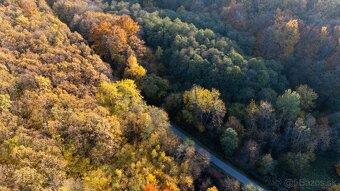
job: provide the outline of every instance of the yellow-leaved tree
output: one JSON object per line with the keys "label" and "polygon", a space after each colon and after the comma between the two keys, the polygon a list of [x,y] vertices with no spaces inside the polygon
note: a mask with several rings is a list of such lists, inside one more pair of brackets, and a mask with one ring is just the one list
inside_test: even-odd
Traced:
{"label": "yellow-leaved tree", "polygon": [[220,98],[220,92],[215,89],[210,90],[203,88],[199,86],[195,86],[190,90],[184,92],[183,97],[184,107],[183,111],[183,116],[187,122],[192,123],[194,122],[199,124],[195,124],[199,130],[204,130],[205,127],[220,127],[221,124],[226,113],[226,108],[223,102]]}
{"label": "yellow-leaved tree", "polygon": [[299,21],[296,19],[291,19],[287,20],[286,16],[282,15],[282,13],[278,13],[276,17],[274,28],[274,36],[277,43],[279,44],[283,51],[284,56],[288,56],[292,54],[294,50],[295,45],[299,42],[300,38],[299,27]]}
{"label": "yellow-leaved tree", "polygon": [[139,65],[137,59],[134,55],[130,55],[127,61],[128,62],[128,66],[125,68],[124,75],[125,78],[138,79],[139,79],[145,76],[147,71],[146,70],[146,69]]}

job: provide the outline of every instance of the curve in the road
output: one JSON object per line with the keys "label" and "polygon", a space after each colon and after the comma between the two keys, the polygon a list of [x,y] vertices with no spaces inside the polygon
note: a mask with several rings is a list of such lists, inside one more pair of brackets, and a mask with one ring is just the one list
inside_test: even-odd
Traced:
{"label": "curve in the road", "polygon": [[[195,147],[198,152],[206,155],[210,158],[210,162],[216,166],[225,173],[236,179],[240,182],[245,185],[252,185],[259,191],[264,191],[268,190],[259,185],[254,181],[249,178],[245,175],[240,172],[229,164],[219,159],[219,157],[203,148],[202,149],[202,144],[197,142],[198,141],[194,141]],[[186,134],[177,127],[173,125],[169,126],[174,133],[175,134],[182,139],[192,139]]]}

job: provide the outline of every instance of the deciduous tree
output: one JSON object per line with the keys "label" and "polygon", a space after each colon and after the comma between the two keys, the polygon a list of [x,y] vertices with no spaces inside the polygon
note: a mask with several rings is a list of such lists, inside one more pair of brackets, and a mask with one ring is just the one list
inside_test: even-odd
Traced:
{"label": "deciduous tree", "polygon": [[193,120],[196,121],[207,127],[219,127],[221,124],[226,113],[226,108],[223,102],[220,98],[220,94],[218,90],[214,89],[211,90],[205,89],[199,86],[195,86],[190,90],[183,93],[184,110],[195,119]]}
{"label": "deciduous tree", "polygon": [[302,110],[306,111],[310,111],[315,106],[315,102],[318,97],[317,93],[312,90],[314,89],[312,89],[306,85],[301,85],[297,88],[296,92],[300,95],[300,106]]}
{"label": "deciduous tree", "polygon": [[143,67],[138,64],[137,59],[134,55],[130,55],[127,61],[128,64],[126,68],[125,69],[124,73],[124,77],[134,79],[140,79],[146,75],[146,71]]}
{"label": "deciduous tree", "polygon": [[284,94],[278,97],[276,103],[277,108],[283,115],[289,119],[293,119],[297,117],[300,112],[300,95],[296,92],[289,89],[287,90],[286,90]]}
{"label": "deciduous tree", "polygon": [[229,128],[225,130],[225,131],[222,135],[220,139],[220,142],[222,146],[224,153],[226,156],[230,156],[235,150],[238,147],[239,141],[237,132],[234,129],[230,128]]}

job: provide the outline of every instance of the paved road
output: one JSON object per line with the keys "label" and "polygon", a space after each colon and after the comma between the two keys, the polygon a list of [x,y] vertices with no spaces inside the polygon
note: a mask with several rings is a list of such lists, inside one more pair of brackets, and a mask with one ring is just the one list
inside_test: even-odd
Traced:
{"label": "paved road", "polygon": [[[203,148],[202,147],[200,142],[194,141],[196,150],[201,153],[207,155],[210,159],[211,163],[218,167],[221,170],[225,173],[236,179],[240,182],[245,185],[251,184],[256,187],[258,191],[266,191],[269,189],[265,189],[249,178],[245,175],[240,172],[235,168],[229,164],[223,161],[217,156],[214,154]],[[191,138],[177,127],[172,125],[170,127],[173,132],[179,137],[182,139],[191,139]]]}

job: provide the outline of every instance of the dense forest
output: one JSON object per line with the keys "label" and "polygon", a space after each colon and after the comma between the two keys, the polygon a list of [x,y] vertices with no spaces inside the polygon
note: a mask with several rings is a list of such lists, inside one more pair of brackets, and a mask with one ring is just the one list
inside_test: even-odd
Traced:
{"label": "dense forest", "polygon": [[[53,13],[49,6],[43,1],[13,1],[1,2],[1,97],[0,176],[0,190],[156,190],[160,187],[164,190],[186,190],[194,188],[194,183],[200,176],[208,162],[203,156],[197,155],[190,143],[181,142],[168,131],[168,118],[166,113],[160,109],[146,104],[134,81],[130,79],[114,80],[110,67],[95,54],[79,34],[71,32]],[[103,14],[97,14],[111,18],[132,21],[129,17],[115,17]],[[128,29],[119,27],[124,32]]]}
{"label": "dense forest", "polygon": [[[256,191],[260,189],[252,185],[242,185],[239,181],[212,165],[208,156],[195,149],[195,140],[242,172],[258,182],[269,190],[314,191],[340,191],[340,0],[127,0],[123,1],[105,0],[0,0],[0,190],[52,190],[73,191],[84,190],[93,191],[112,190],[175,191],[179,190],[226,191]],[[172,123],[191,136],[193,140],[182,140],[170,130]]]}

